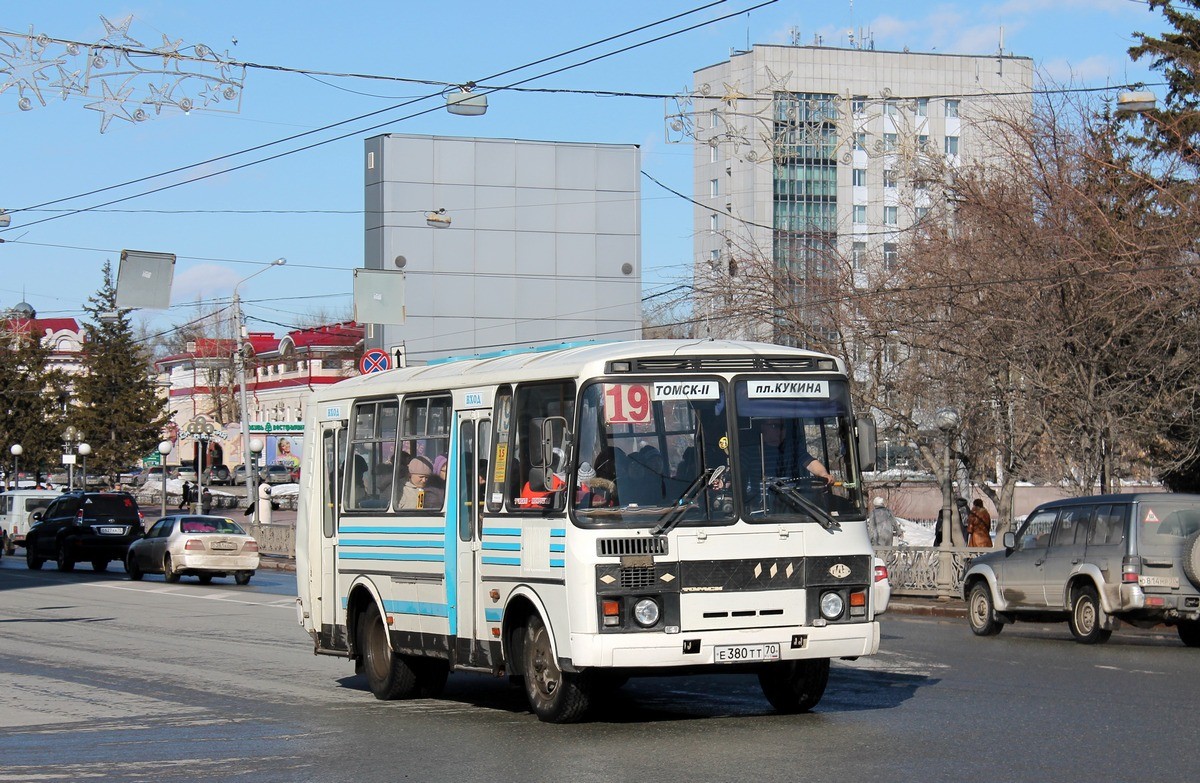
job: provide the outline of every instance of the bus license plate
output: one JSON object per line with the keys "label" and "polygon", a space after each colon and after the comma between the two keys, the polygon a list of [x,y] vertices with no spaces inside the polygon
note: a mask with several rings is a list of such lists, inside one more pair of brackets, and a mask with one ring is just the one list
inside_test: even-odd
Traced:
{"label": "bus license plate", "polygon": [[778,660],[780,656],[780,643],[766,643],[754,645],[726,645],[714,647],[714,660],[719,663],[753,662]]}

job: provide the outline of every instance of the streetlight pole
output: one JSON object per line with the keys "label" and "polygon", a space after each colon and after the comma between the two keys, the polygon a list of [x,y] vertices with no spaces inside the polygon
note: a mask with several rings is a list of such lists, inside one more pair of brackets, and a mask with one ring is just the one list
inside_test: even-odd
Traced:
{"label": "streetlight pole", "polygon": [[68,469],[68,479],[67,486],[69,491],[74,489],[74,467],[75,457],[74,448],[75,444],[82,440],[83,436],[82,432],[72,425],[68,425],[63,433],[64,445],[63,463],[67,465]]}
{"label": "streetlight pole", "polygon": [[[241,280],[234,286],[233,295],[234,312],[237,318],[237,359],[238,365],[240,418],[243,452],[243,464],[246,469],[246,477],[247,503],[256,503],[257,499],[255,494],[254,479],[252,475],[250,437],[248,427],[247,388],[246,387],[246,326],[239,293],[240,285],[273,267],[286,264],[286,258],[278,258],[270,264]],[[255,504],[255,522],[257,523],[257,504]]]}
{"label": "streetlight pole", "polygon": [[938,561],[937,578],[939,598],[948,598],[952,593],[954,586],[953,582],[950,550],[957,535],[958,517],[957,507],[953,499],[951,464],[951,440],[960,425],[961,419],[958,409],[947,407],[938,410],[935,414],[935,423],[945,436],[945,442],[943,456],[943,506],[941,516],[941,546],[937,553]]}
{"label": "streetlight pole", "polygon": [[157,449],[161,456],[160,464],[162,468],[162,489],[161,496],[162,512],[160,518],[165,518],[167,506],[166,460],[167,456],[172,451],[172,443],[167,440],[163,440],[158,445]]}
{"label": "streetlight pole", "polygon": [[13,457],[13,461],[14,465],[13,470],[13,477],[12,486],[19,489],[19,458],[23,452],[23,447],[19,444],[15,444],[10,447],[10,452]]}
{"label": "streetlight pole", "polygon": [[253,524],[258,525],[260,521],[260,507],[258,495],[258,462],[265,445],[261,439],[255,438],[249,441],[249,447],[251,454],[251,463],[247,469],[249,500],[253,505]]}
{"label": "streetlight pole", "polygon": [[82,459],[82,468],[81,487],[86,493],[87,489],[87,469],[86,471],[87,456],[93,451],[88,443],[80,443],[77,450]]}

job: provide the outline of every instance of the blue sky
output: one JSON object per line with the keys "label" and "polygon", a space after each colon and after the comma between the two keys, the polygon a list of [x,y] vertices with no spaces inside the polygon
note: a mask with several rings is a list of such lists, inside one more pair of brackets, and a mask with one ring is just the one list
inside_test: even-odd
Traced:
{"label": "blue sky", "polygon": [[[460,117],[439,109],[410,117],[443,102],[433,97],[364,120],[168,176],[12,215],[11,227],[0,231],[0,308],[28,300],[42,316],[81,316],[83,302],[101,285],[100,267],[107,258],[116,270],[122,248],[174,253],[177,257],[172,310],[143,313],[154,329],[193,317],[197,302],[227,302],[236,283],[278,257],[289,260],[241,287],[251,328],[280,332],[317,312],[343,317],[351,312],[351,269],[362,265],[363,237],[362,139],[386,132],[640,144],[644,171],[681,192],[691,193],[691,149],[666,141],[663,99],[508,91],[489,95],[489,111],[482,117]],[[192,52],[199,43],[235,60],[305,71],[364,74],[453,83],[474,81],[702,6],[705,2],[416,2],[370,0],[340,4],[267,0],[149,0],[134,4],[80,2],[6,3],[0,10],[0,31],[90,43],[124,32],[147,48]],[[1038,0],[923,2],[782,0],[748,13],[529,83],[527,87],[662,94],[687,91],[693,70],[727,59],[731,49],[757,43],[811,42],[819,34],[826,45],[847,45],[847,30],[870,32],[878,49],[994,54],[1002,36],[1006,52],[1030,57],[1047,76],[1088,86],[1159,80],[1127,55],[1134,31],[1161,32],[1162,18],[1139,0]],[[348,78],[253,68],[246,71],[237,112],[163,109],[134,124],[115,114],[101,134],[103,98],[24,90],[32,108],[22,111],[16,86],[0,93],[0,209],[18,210],[218,158],[437,93],[440,87],[391,80]],[[691,269],[691,205],[643,178],[643,275],[646,294],[668,287]],[[756,5],[756,1],[726,2],[648,31],[488,82],[501,85]],[[200,176],[207,178],[95,210],[60,217],[53,210],[85,208]],[[346,138],[241,168],[228,169],[346,134]],[[7,36],[0,41],[0,68],[15,56]],[[173,86],[161,78],[160,95]]]}

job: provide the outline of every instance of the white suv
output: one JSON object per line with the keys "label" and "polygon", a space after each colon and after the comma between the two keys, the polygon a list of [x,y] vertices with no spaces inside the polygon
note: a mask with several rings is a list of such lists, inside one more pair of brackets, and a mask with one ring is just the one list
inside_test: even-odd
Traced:
{"label": "white suv", "polygon": [[976,558],[964,576],[963,593],[968,603],[968,623],[977,636],[998,634],[1004,624],[1019,620],[1066,621],[1078,642],[1090,644],[1106,641],[1122,620],[1143,628],[1163,623],[1175,626],[1181,640],[1189,647],[1200,647],[1200,494],[1140,493],[1071,498],[1044,504],[1033,511],[1017,533],[1005,533],[1003,550]]}

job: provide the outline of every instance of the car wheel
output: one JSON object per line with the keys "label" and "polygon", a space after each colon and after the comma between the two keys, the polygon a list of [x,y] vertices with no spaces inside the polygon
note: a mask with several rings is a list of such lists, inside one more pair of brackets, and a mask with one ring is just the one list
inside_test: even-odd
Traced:
{"label": "car wheel", "polygon": [[808,712],[818,704],[822,697],[828,681],[830,662],[828,658],[787,661],[767,664],[758,672],[759,683],[765,697],[778,712],[789,714]]}
{"label": "car wheel", "polygon": [[165,581],[169,583],[177,583],[180,579],[180,574],[174,570],[172,560],[170,554],[165,554],[163,561],[163,573]]}
{"label": "car wheel", "polygon": [[237,585],[245,585],[249,583],[254,573],[253,571],[239,571],[234,574],[234,578]]}
{"label": "car wheel", "polygon": [[372,692],[378,700],[391,700],[411,697],[416,687],[415,674],[403,657],[390,649],[387,642],[387,631],[377,607],[372,602],[360,616],[357,639],[363,661],[363,669]]}
{"label": "car wheel", "polygon": [[132,581],[141,581],[144,575],[135,557],[132,553],[127,556],[125,564],[125,570]]}
{"label": "car wheel", "polygon": [[106,572],[110,561],[107,559],[97,559],[92,561],[92,565],[95,572]]}
{"label": "car wheel", "polygon": [[1200,647],[1200,621],[1183,621],[1177,624],[1177,631],[1182,642],[1189,647]]}
{"label": "car wheel", "polygon": [[1004,626],[995,617],[994,606],[989,586],[985,581],[978,581],[973,586],[969,594],[968,603],[968,622],[973,633],[978,636],[990,636],[999,634]]}
{"label": "car wheel", "polygon": [[71,557],[69,549],[70,547],[69,542],[64,541],[59,544],[56,554],[56,562],[58,570],[64,572],[69,572],[74,570],[75,564],[75,560]]}
{"label": "car wheel", "polygon": [[541,721],[555,723],[571,723],[580,720],[588,709],[590,701],[590,690],[581,674],[562,671],[556,662],[549,632],[540,616],[535,614],[530,617],[525,626],[524,641],[522,647],[522,671],[527,698],[534,712]]}
{"label": "car wheel", "polygon": [[36,543],[27,539],[26,542],[26,564],[28,569],[33,570],[40,570],[45,560],[35,554]]}
{"label": "car wheel", "polygon": [[206,585],[210,584],[213,580],[213,574],[204,573],[196,575],[200,583]]}
{"label": "car wheel", "polygon": [[1095,588],[1090,584],[1075,590],[1069,622],[1071,630],[1077,641],[1083,644],[1092,644],[1103,643],[1110,638],[1112,631],[1101,628],[1104,615]]}

